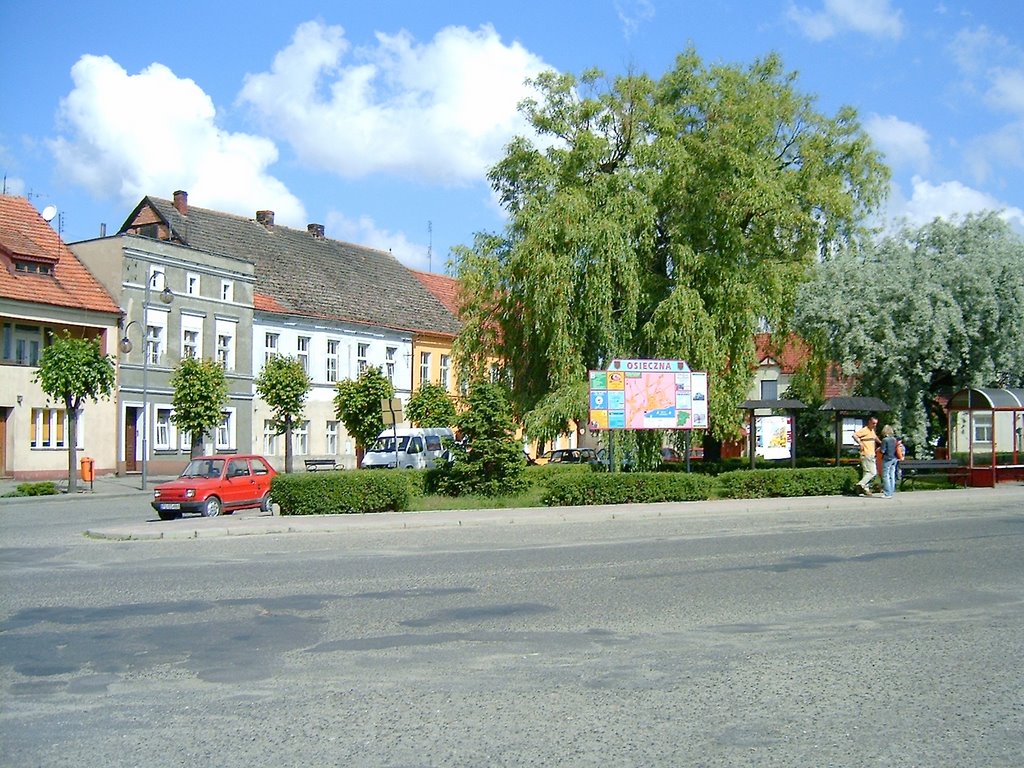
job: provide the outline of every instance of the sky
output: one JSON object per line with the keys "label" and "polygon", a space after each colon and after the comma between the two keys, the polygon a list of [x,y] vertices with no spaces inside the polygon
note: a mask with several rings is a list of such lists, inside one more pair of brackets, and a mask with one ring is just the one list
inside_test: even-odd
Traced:
{"label": "sky", "polygon": [[595,67],[612,77],[633,72],[659,78],[672,69],[676,56],[692,46],[705,63],[746,65],[775,52],[824,115],[852,105],[894,174],[884,220],[916,224],[994,209],[1024,232],[1024,0],[581,0],[308,2],[304,0],[131,3],[106,0],[0,0],[0,170],[4,193],[27,196],[40,211],[55,206],[54,224],[67,243],[115,233],[145,194],[169,199],[176,190],[188,191],[190,205],[254,217],[257,210],[274,210],[276,223],[303,229],[311,222],[325,225],[326,236],[391,252],[410,268],[445,273],[452,246],[472,244],[475,232],[501,232],[506,220],[485,177],[511,137],[529,133],[516,105],[530,93],[525,80],[551,69],[576,75]]}

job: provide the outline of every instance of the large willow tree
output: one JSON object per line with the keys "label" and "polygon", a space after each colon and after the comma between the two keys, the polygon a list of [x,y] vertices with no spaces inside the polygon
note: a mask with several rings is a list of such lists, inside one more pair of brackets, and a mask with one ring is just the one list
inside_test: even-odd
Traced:
{"label": "large willow tree", "polygon": [[774,55],[746,67],[704,65],[691,49],[659,81],[633,74],[607,84],[596,70],[579,77],[548,72],[533,82],[539,96],[521,105],[537,138],[516,138],[488,176],[510,218],[504,234],[478,234],[472,247],[456,248],[465,328],[455,344],[461,362],[481,374],[492,359],[503,360],[515,403],[533,437],[550,437],[586,416],[587,371],[620,357],[678,358],[710,373],[712,430],[717,437],[735,436],[754,363],[754,335],[763,320],[781,330],[792,313],[796,290],[819,254],[857,235],[862,218],[880,202],[889,174],[848,107],[831,117],[820,114]]}

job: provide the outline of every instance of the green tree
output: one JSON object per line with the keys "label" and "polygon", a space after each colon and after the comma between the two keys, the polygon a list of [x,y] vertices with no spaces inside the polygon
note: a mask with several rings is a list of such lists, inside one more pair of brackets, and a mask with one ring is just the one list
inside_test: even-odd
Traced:
{"label": "green tree", "polygon": [[815,110],[812,97],[797,92],[796,79],[773,54],[748,66],[704,66],[692,49],[679,56],[673,69],[658,81],[639,75],[623,76],[603,87],[600,72],[586,72],[581,78],[547,72],[535,81],[539,96],[521,107],[539,139],[515,138],[489,177],[510,217],[504,234],[478,234],[472,247],[456,247],[464,327],[455,344],[457,358],[479,376],[493,358],[504,361],[516,410],[526,416],[531,437],[550,438],[586,416],[585,383],[588,369],[600,368],[616,357],[678,358],[711,375],[710,409],[713,431],[718,437],[737,436],[755,357],[754,334],[765,320],[782,332],[794,306],[796,290],[819,254],[860,233],[860,221],[881,201],[889,175],[849,107],[829,118]]}
{"label": "green tree", "polygon": [[272,411],[272,426],[276,435],[285,434],[285,473],[291,473],[293,468],[292,435],[292,426],[302,418],[305,401],[311,387],[311,382],[302,364],[295,358],[284,356],[274,356],[264,366],[256,380],[257,393]]}
{"label": "green tree", "polygon": [[859,394],[880,397],[893,408],[892,421],[914,446],[941,441],[946,427],[938,398],[966,386],[1018,386],[1024,383],[1024,240],[993,212],[953,222],[938,219],[920,228],[909,228],[862,246],[844,249],[821,264],[813,281],[803,286],[794,325],[819,354],[840,364],[845,374],[857,376]]}
{"label": "green tree", "polygon": [[445,387],[438,384],[425,383],[412,395],[406,407],[406,417],[410,423],[422,428],[441,428],[450,427],[456,423],[457,414],[455,404]]}
{"label": "green tree", "polygon": [[173,408],[171,418],[180,431],[191,434],[190,456],[194,457],[201,455],[204,435],[217,427],[223,420],[223,409],[228,400],[227,383],[223,366],[217,362],[186,357],[182,359],[169,380],[173,390],[172,402]]}
{"label": "green tree", "polygon": [[350,379],[338,382],[334,399],[335,413],[350,435],[355,438],[359,455],[380,435],[384,428],[381,405],[381,400],[394,398],[394,387],[390,380],[385,377],[379,367],[367,366],[355,380]]}
{"label": "green tree", "polygon": [[63,335],[58,336],[44,349],[34,378],[48,398],[64,404],[68,428],[67,442],[68,448],[68,483],[69,493],[77,491],[77,439],[80,410],[86,399],[96,402],[101,398],[108,399],[115,385],[115,368],[111,358],[101,353],[98,341],[92,339],[74,338],[66,330]]}
{"label": "green tree", "polygon": [[513,495],[523,490],[526,485],[524,474],[526,464],[520,441],[516,437],[516,428],[510,404],[503,385],[480,381],[471,385],[467,400],[467,409],[460,414],[456,424],[463,441],[452,447],[453,461],[441,469],[438,487],[442,493],[455,496],[470,494],[491,497],[502,495]]}

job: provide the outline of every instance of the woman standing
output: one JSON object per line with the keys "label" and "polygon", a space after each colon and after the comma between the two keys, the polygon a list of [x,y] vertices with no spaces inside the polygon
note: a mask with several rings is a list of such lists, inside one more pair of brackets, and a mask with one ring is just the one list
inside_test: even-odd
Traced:
{"label": "woman standing", "polygon": [[882,483],[883,497],[888,498],[893,497],[896,487],[897,441],[894,435],[894,428],[890,425],[886,425],[882,431],[881,449],[882,455]]}

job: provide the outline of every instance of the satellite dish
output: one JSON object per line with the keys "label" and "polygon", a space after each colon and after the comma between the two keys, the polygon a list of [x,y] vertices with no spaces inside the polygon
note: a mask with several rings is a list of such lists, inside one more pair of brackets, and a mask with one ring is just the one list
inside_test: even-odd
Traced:
{"label": "satellite dish", "polygon": [[48,205],[43,209],[42,213],[42,217],[45,221],[50,222],[57,215],[57,210],[56,206],[52,205]]}

